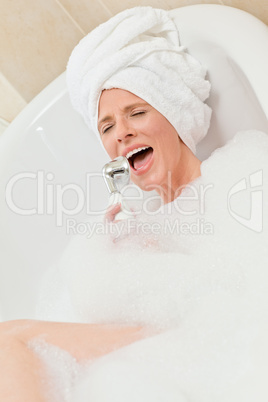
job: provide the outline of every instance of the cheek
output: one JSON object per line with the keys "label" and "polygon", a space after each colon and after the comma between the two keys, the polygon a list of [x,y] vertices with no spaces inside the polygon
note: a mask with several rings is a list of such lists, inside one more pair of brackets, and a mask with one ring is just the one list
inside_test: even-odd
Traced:
{"label": "cheek", "polygon": [[111,143],[111,142],[107,140],[103,141],[102,139],[102,143],[106,151],[112,160],[113,159],[115,158],[115,152],[114,147]]}
{"label": "cheek", "polygon": [[181,151],[180,140],[177,133],[171,132],[166,132],[164,136],[162,135],[159,139],[157,147],[156,154],[159,157],[156,159],[161,166],[163,170],[172,170],[177,163],[180,158]]}
{"label": "cheek", "polygon": [[150,126],[155,128],[154,133],[154,138],[158,140],[159,143],[168,145],[167,142],[167,139],[169,144],[170,140],[174,138],[174,129],[167,120],[162,117],[157,116],[157,117],[153,122],[153,126]]}

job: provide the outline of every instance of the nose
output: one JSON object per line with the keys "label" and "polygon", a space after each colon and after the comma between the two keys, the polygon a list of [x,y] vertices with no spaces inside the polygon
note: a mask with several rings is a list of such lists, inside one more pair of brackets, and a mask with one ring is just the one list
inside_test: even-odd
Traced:
{"label": "nose", "polygon": [[136,134],[135,129],[125,120],[121,120],[123,121],[117,122],[116,133],[116,140],[119,144],[120,143],[125,140],[126,140],[130,137],[136,136]]}

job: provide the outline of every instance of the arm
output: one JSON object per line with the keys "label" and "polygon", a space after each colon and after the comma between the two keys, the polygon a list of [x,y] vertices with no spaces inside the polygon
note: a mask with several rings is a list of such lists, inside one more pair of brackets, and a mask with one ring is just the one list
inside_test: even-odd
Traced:
{"label": "arm", "polygon": [[42,392],[43,382],[45,374],[42,369],[42,363],[34,353],[27,346],[28,342],[37,337],[41,336],[46,342],[56,346],[67,351],[78,361],[82,361],[88,359],[94,359],[134,342],[140,339],[145,338],[146,334],[140,327],[130,327],[115,325],[107,325],[64,323],[24,320],[19,320],[0,323],[0,400],[8,402],[19,402],[23,401],[32,402],[44,402],[45,398]]}

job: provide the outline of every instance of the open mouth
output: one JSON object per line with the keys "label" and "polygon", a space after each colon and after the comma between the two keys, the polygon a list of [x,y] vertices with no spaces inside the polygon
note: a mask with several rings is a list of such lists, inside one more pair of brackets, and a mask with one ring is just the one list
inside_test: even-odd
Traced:
{"label": "open mouth", "polygon": [[138,171],[145,167],[151,159],[153,154],[153,148],[151,147],[145,147],[141,149],[136,151],[132,155],[128,157],[128,160],[130,165],[134,170]]}

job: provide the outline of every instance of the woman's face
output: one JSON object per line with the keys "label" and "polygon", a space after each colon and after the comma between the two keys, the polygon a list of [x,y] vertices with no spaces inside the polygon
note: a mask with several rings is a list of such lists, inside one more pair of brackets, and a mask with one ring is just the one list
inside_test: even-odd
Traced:
{"label": "woman's face", "polygon": [[168,175],[178,172],[180,168],[181,142],[177,132],[164,116],[142,99],[127,91],[119,89],[103,90],[99,104],[98,127],[102,142],[111,159],[121,156],[127,156],[131,167],[131,178],[134,183],[144,190],[158,190],[168,181]]}

